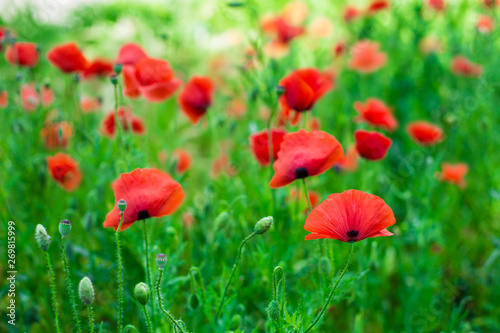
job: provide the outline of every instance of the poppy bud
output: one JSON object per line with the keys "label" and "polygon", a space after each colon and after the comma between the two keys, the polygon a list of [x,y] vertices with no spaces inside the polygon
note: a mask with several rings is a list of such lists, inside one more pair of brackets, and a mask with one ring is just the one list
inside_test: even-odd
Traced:
{"label": "poppy bud", "polygon": [[124,212],[127,206],[127,202],[123,199],[120,199],[117,204],[120,211],[120,212]]}
{"label": "poppy bud", "polygon": [[94,291],[92,283],[88,277],[85,277],[80,281],[78,291],[79,289],[79,294],[81,301],[87,305],[90,305],[94,300]]}
{"label": "poppy bud", "polygon": [[63,239],[70,233],[72,226],[71,222],[69,220],[65,219],[65,220],[60,221],[59,228],[60,233]]}
{"label": "poppy bud", "polygon": [[196,310],[199,306],[199,299],[197,295],[195,294],[191,294],[189,298],[189,304],[191,308],[191,309]]}
{"label": "poppy bud", "polygon": [[112,74],[111,76],[110,74],[110,80],[113,85],[116,85],[118,82],[118,78],[116,74]]}
{"label": "poppy bud", "polygon": [[157,264],[159,270],[163,270],[166,265],[167,261],[167,256],[164,254],[159,254],[156,256],[156,260]]}
{"label": "poppy bud", "polygon": [[47,251],[49,248],[51,240],[51,238],[47,233],[46,229],[40,224],[38,224],[36,228],[36,232],[35,237],[40,247],[43,251]]}
{"label": "poppy bud", "polygon": [[268,217],[263,218],[256,223],[254,230],[255,233],[259,234],[263,234],[269,230],[273,222],[273,218],[272,216],[268,216]]}
{"label": "poppy bud", "polygon": [[114,72],[117,74],[115,75],[120,75],[122,71],[122,65],[118,63],[117,63],[115,64],[114,65]]}
{"label": "poppy bud", "polygon": [[275,89],[278,96],[279,97],[285,93],[285,87],[281,86],[276,86],[276,88]]}
{"label": "poppy bud", "polygon": [[136,285],[134,289],[134,296],[139,303],[144,306],[147,304],[150,296],[150,289],[148,285],[142,282]]}
{"label": "poppy bud", "polygon": [[326,257],[322,257],[319,262],[319,271],[321,274],[328,275],[330,274],[331,266],[329,259]]}
{"label": "poppy bud", "polygon": [[278,302],[276,300],[272,300],[269,305],[267,310],[269,318],[273,321],[277,321],[279,318],[280,311]]}

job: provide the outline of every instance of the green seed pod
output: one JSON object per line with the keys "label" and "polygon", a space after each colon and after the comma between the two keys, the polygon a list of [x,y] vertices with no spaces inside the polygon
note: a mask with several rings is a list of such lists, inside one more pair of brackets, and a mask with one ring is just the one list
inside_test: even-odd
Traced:
{"label": "green seed pod", "polygon": [[259,234],[263,234],[269,230],[273,222],[273,218],[272,216],[268,216],[268,217],[263,218],[256,223],[254,230],[255,233]]}
{"label": "green seed pod", "polygon": [[122,65],[118,63],[117,63],[115,64],[114,65],[114,72],[117,74],[115,75],[120,75],[122,71]]}
{"label": "green seed pod", "polygon": [[163,270],[166,265],[167,261],[167,256],[164,254],[159,254],[156,256],[156,260],[157,264],[159,270]]}
{"label": "green seed pod", "polygon": [[142,282],[140,282],[135,286],[134,291],[134,296],[139,303],[144,306],[147,304],[150,296],[150,289],[148,285]]}
{"label": "green seed pod", "polygon": [[118,78],[116,74],[112,74],[111,76],[110,74],[110,80],[113,85],[117,85],[118,82]]}
{"label": "green seed pod", "polygon": [[118,208],[119,208],[120,212],[124,212],[125,211],[127,206],[127,202],[123,199],[120,199],[117,204]]}
{"label": "green seed pod", "polygon": [[191,294],[189,298],[189,304],[191,308],[191,309],[196,310],[199,306],[200,302],[198,296],[195,294]]}
{"label": "green seed pod", "polygon": [[79,286],[79,295],[83,303],[87,304],[88,305],[92,304],[94,300],[94,291],[92,283],[88,277],[85,277],[80,281]]}
{"label": "green seed pod", "polygon": [[285,92],[285,87],[281,86],[277,86],[275,89],[278,96],[280,96],[284,94]]}
{"label": "green seed pod", "polygon": [[319,272],[322,274],[329,275],[331,270],[331,265],[330,260],[326,257],[321,257],[319,263]]}
{"label": "green seed pod", "polygon": [[61,221],[60,220],[59,229],[60,233],[63,239],[69,234],[72,228],[72,225],[70,221],[66,219]]}
{"label": "green seed pod", "polygon": [[237,330],[240,326],[241,322],[241,316],[237,314],[232,317],[229,327],[230,330],[233,331]]}
{"label": "green seed pod", "polygon": [[278,302],[276,300],[272,300],[269,305],[267,310],[269,318],[273,321],[277,321],[279,319],[280,311]]}
{"label": "green seed pod", "polygon": [[40,247],[43,251],[47,251],[49,248],[51,242],[51,238],[47,233],[46,229],[40,224],[38,224],[36,228],[35,238],[38,243]]}

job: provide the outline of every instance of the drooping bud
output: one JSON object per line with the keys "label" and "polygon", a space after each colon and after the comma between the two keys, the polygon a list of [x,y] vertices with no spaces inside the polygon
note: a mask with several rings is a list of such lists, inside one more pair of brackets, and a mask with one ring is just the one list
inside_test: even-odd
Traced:
{"label": "drooping bud", "polygon": [[167,256],[164,254],[158,254],[156,257],[156,262],[159,270],[163,270],[166,265],[167,261]]}
{"label": "drooping bud", "polygon": [[319,263],[318,267],[320,273],[325,275],[329,275],[331,270],[331,265],[330,260],[326,257],[321,257]]}
{"label": "drooping bud", "polygon": [[281,86],[276,86],[276,88],[275,89],[278,96],[279,97],[285,93],[285,87]]}
{"label": "drooping bud", "polygon": [[280,311],[278,302],[276,300],[272,300],[269,305],[267,310],[269,318],[273,321],[277,321],[279,319]]}
{"label": "drooping bud", "polygon": [[72,228],[72,225],[70,221],[66,219],[61,221],[60,220],[59,229],[60,233],[63,239],[69,234]]}
{"label": "drooping bud", "polygon": [[139,303],[144,306],[147,304],[150,296],[150,289],[148,285],[142,282],[140,282],[135,286],[134,291],[134,296]]}
{"label": "drooping bud", "polygon": [[88,305],[92,304],[94,300],[94,291],[93,286],[91,280],[87,277],[85,277],[80,281],[78,291],[79,289],[79,294],[81,301],[87,305]]}
{"label": "drooping bud", "polygon": [[272,216],[268,216],[263,218],[256,223],[254,230],[255,233],[259,234],[263,234],[269,230],[273,222],[273,218]]}
{"label": "drooping bud", "polygon": [[127,206],[127,202],[123,199],[120,199],[117,204],[120,211],[123,212],[124,212]]}
{"label": "drooping bud", "polygon": [[43,251],[47,251],[49,248],[51,242],[51,238],[47,233],[46,229],[40,224],[38,224],[36,228],[35,238],[38,243],[40,247]]}
{"label": "drooping bud", "polygon": [[118,82],[118,78],[116,74],[112,74],[111,76],[110,74],[110,80],[113,85],[117,85]]}
{"label": "drooping bud", "polygon": [[188,301],[189,302],[189,306],[190,306],[192,310],[196,310],[199,306],[199,299],[197,295],[195,294],[191,294]]}
{"label": "drooping bud", "polygon": [[120,75],[122,71],[122,65],[118,63],[117,63],[115,64],[114,65],[114,72],[117,74],[115,75]]}

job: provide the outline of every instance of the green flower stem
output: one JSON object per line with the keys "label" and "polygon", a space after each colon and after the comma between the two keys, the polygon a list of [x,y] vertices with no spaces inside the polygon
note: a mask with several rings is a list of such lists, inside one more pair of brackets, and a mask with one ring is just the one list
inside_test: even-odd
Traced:
{"label": "green flower stem", "polygon": [[123,212],[120,212],[120,222],[118,227],[115,233],[115,237],[117,248],[118,270],[118,275],[117,277],[119,285],[118,296],[118,332],[122,332],[123,322],[123,284],[122,265],[121,248],[119,236],[119,233],[123,222],[124,214]]}
{"label": "green flower stem", "polygon": [[305,193],[306,201],[308,205],[309,211],[309,213],[312,212],[312,207],[308,193],[307,187],[306,180],[305,178],[302,178],[302,182],[304,191]]}
{"label": "green flower stem", "polygon": [[[143,221],[143,227],[145,255],[146,266],[147,272],[146,271],[147,276],[146,278],[148,283],[147,284],[152,287],[153,286],[152,279],[151,269],[149,257],[149,243],[147,227],[147,221],[145,218]],[[152,316],[154,318],[156,318],[154,306],[151,306]],[[153,297],[154,299],[154,287],[153,290]]]}
{"label": "green flower stem", "polygon": [[237,267],[241,258],[242,250],[246,243],[256,235],[256,232],[254,232],[251,234],[243,240],[238,250],[237,256],[234,264],[228,281],[225,287],[225,289],[222,297],[219,304],[217,312],[214,318],[214,323],[218,318],[222,309],[223,304],[232,279],[235,273]]}
{"label": "green flower stem", "polygon": [[193,271],[197,273],[199,282],[198,282],[202,291],[202,293],[203,301],[206,302],[206,290],[205,290],[203,278],[200,269],[197,267],[194,266],[190,268],[190,273],[193,280],[196,280],[195,275],[194,277]]}
{"label": "green flower stem", "polygon": [[94,322],[93,309],[91,305],[88,305],[88,315],[89,321],[90,333],[94,333]]}
{"label": "green flower stem", "polygon": [[70,277],[70,273],[67,259],[65,251],[65,238],[62,238],[62,244],[61,251],[64,267],[64,269],[66,277],[66,284],[67,290],[69,294],[72,307],[73,316],[77,329],[78,332],[81,333],[81,328],[79,319],[75,300],[73,291]]}
{"label": "green flower stem", "polygon": [[186,333],[185,331],[170,313],[164,309],[162,300],[161,291],[161,287],[160,287],[163,274],[163,269],[159,269],[159,275],[157,281],[156,287],[157,295],[158,305],[160,309],[170,321],[174,327],[174,329],[175,329],[182,333]]}
{"label": "green flower stem", "polygon": [[[115,101],[114,108],[114,115],[115,121],[116,131],[119,132],[118,137],[118,142],[123,143],[123,131],[122,126],[118,118],[118,113],[117,115],[118,107],[118,84],[113,84],[114,88],[114,97]],[[125,121],[127,121],[127,118],[125,113],[124,118],[125,116]]]}
{"label": "green flower stem", "polygon": [[147,307],[145,306],[143,306],[143,309],[147,324],[149,333],[153,333],[153,329],[151,321],[151,319],[147,310]]}
{"label": "green flower stem", "polygon": [[317,323],[321,318],[327,310],[328,306],[332,299],[335,291],[338,285],[343,277],[347,271],[349,264],[350,264],[353,252],[354,242],[351,242],[351,247],[349,256],[346,264],[343,270],[333,286],[328,297],[319,314],[316,318],[309,326],[304,332],[305,333],[309,332]]}
{"label": "green flower stem", "polygon": [[57,333],[60,333],[59,320],[58,309],[56,297],[55,279],[53,270],[48,252],[45,252],[45,254],[49,271],[52,294],[52,300],[55,318],[55,324]]}

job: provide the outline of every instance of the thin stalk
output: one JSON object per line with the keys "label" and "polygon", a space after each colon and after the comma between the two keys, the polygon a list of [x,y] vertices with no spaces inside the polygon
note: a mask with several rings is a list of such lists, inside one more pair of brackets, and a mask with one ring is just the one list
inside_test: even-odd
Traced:
{"label": "thin stalk", "polygon": [[94,324],[93,309],[91,305],[88,305],[88,315],[89,321],[90,333],[94,333]]}
{"label": "thin stalk", "polygon": [[51,285],[52,297],[53,308],[54,308],[55,320],[56,332],[60,333],[59,320],[58,310],[56,296],[55,279],[53,270],[48,252],[45,252],[48,267],[49,271]]}
{"label": "thin stalk", "polygon": [[312,205],[310,201],[310,199],[308,193],[307,186],[305,178],[302,178],[302,182],[305,195],[307,204],[308,204],[309,214],[312,210]]}
{"label": "thin stalk", "polygon": [[203,277],[202,277],[200,269],[197,267],[194,266],[190,268],[190,273],[193,279],[196,280],[194,276],[193,271],[197,272],[199,277],[199,284],[202,291],[202,295],[204,303],[206,300],[206,291],[204,285]]}
{"label": "thin stalk", "polygon": [[316,318],[309,326],[304,332],[305,333],[309,332],[317,323],[321,318],[327,310],[328,306],[332,299],[335,291],[338,285],[343,277],[347,271],[349,264],[350,264],[353,252],[354,242],[351,242],[351,247],[349,256],[346,264],[343,270],[333,286],[328,297],[319,314]]}
{"label": "thin stalk", "polygon": [[153,329],[151,321],[151,319],[147,310],[147,307],[145,306],[143,306],[143,309],[147,324],[149,333],[153,333]]}
{"label": "thin stalk", "polygon": [[65,238],[62,238],[62,244],[61,251],[64,267],[64,269],[66,277],[66,282],[67,290],[69,294],[72,307],[73,317],[74,320],[77,327],[77,332],[81,333],[81,329],[80,322],[78,316],[76,304],[72,287],[69,268],[65,251]]}
{"label": "thin stalk", "polygon": [[118,227],[115,233],[115,238],[117,247],[118,269],[118,277],[117,275],[119,285],[118,296],[118,332],[122,332],[123,322],[123,286],[122,265],[121,248],[120,243],[119,234],[123,221],[124,213],[120,211],[120,222]]}
{"label": "thin stalk", "polygon": [[164,309],[162,300],[161,291],[161,286],[160,288],[161,281],[163,274],[163,269],[159,270],[159,275],[157,281],[156,287],[157,295],[158,305],[160,309],[165,315],[170,322],[171,322],[175,329],[180,330],[178,331],[182,333],[186,333],[185,331],[170,313]]}
{"label": "thin stalk", "polygon": [[[114,83],[113,82],[114,88],[114,97],[115,101],[114,108],[114,115],[115,121],[116,131],[119,132],[118,137],[118,141],[122,143],[123,143],[122,130],[123,132],[122,127],[120,121],[119,121],[117,112],[118,110],[118,84]],[[127,121],[127,115],[125,114],[124,113],[125,121]]]}
{"label": "thin stalk", "polygon": [[145,254],[145,258],[147,270],[147,277],[148,285],[152,286],[152,279],[150,263],[149,256],[149,244],[147,228],[147,223],[145,218],[143,221],[143,230],[144,242]]}
{"label": "thin stalk", "polygon": [[242,251],[245,244],[252,238],[257,234],[254,232],[251,234],[243,240],[238,250],[236,260],[234,264],[228,281],[225,287],[225,289],[223,295],[219,304],[217,312],[214,318],[214,323],[218,318],[222,309],[223,304],[232,279],[235,273],[237,267],[241,258]]}

